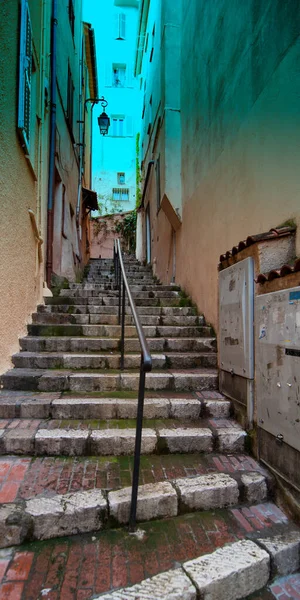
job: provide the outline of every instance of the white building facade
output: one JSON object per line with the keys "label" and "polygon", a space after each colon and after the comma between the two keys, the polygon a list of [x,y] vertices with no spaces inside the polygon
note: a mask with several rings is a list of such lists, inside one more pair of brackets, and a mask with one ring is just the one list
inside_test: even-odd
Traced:
{"label": "white building facade", "polygon": [[[134,67],[139,1],[135,0],[106,0],[105,5],[105,26],[101,25],[101,46],[104,52],[98,51],[98,66],[100,95],[104,95],[109,104],[106,111],[110,118],[110,127],[108,135],[99,139],[99,132],[96,120],[94,124],[93,165],[93,184],[98,196],[101,214],[105,214],[129,211],[136,207],[136,140],[139,121],[141,92],[137,81],[134,77]],[[100,104],[94,108],[95,117],[99,116],[101,109]],[[93,22],[97,30],[96,20],[100,18],[96,12]]]}

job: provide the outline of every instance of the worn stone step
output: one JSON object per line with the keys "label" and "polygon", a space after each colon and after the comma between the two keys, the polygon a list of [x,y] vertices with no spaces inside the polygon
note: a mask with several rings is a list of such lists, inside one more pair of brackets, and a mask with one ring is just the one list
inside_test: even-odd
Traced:
{"label": "worn stone step", "polygon": [[[112,353],[108,354],[88,353],[81,354],[75,353],[66,354],[58,353],[50,353],[20,352],[13,355],[12,360],[15,367],[20,368],[43,369],[120,369],[121,365],[121,358],[120,354]],[[217,358],[216,354],[210,353],[204,354],[194,353],[186,354],[176,353],[174,354],[169,353],[165,354],[152,354],[152,369],[174,368],[217,367]],[[124,365],[125,369],[138,369],[140,365],[140,353],[124,355]]]}
{"label": "worn stone step", "polygon": [[243,540],[225,546],[209,554],[203,555],[196,559],[183,563],[181,567],[154,576],[130,587],[120,589],[101,595],[98,600],[132,600],[139,598],[150,600],[169,600],[195,600],[199,598],[207,600],[237,600],[245,598],[264,587],[270,579],[270,558],[267,552],[250,540]]}
{"label": "worn stone step", "polygon": [[[101,373],[100,369],[97,373],[84,371],[58,370],[28,369],[14,368],[1,376],[2,385],[5,389],[20,390],[53,391],[73,391],[84,392],[114,390],[126,390],[137,391],[139,384],[139,372],[133,372],[129,370],[116,374],[105,371]],[[157,390],[184,391],[217,389],[218,383],[218,372],[213,369],[195,369],[191,371],[183,371],[169,370],[147,373],[145,385],[147,390]]]}
{"label": "worn stone step", "polygon": [[[72,324],[89,325],[98,324],[119,325],[118,314],[92,314],[60,313],[56,312],[52,313],[44,312],[38,312],[32,314],[32,320],[34,324]],[[198,316],[194,315],[190,316],[175,316],[169,315],[165,316],[147,315],[140,315],[140,321],[143,326],[182,326],[205,325],[205,321],[203,316]],[[125,325],[131,325],[135,323],[132,315],[128,314],[125,317]]]}
{"label": "worn stone step", "polygon": [[[137,394],[132,392],[131,397],[117,397],[113,392],[111,396],[107,393],[101,397],[81,396],[63,396],[59,393],[31,392],[21,392],[2,390],[0,394],[0,419],[13,419],[18,418],[31,419],[35,418],[40,419],[136,419],[137,405]],[[152,398],[146,396],[144,403],[144,419],[204,419],[213,418],[229,419],[231,404],[226,398],[219,394],[219,398],[211,399],[209,391],[199,396],[189,394],[173,397],[168,395],[167,397],[160,396]]]}
{"label": "worn stone step", "polygon": [[[136,429],[132,425],[132,421],[122,420],[90,421],[81,421],[82,428],[75,428],[79,424],[71,419],[68,423],[68,428],[64,428],[66,420],[40,421],[34,420],[28,421],[22,426],[17,422],[14,428],[8,425],[6,429],[1,430],[0,439],[0,453],[35,456],[117,456],[134,455]],[[243,452],[246,433],[240,428],[227,429],[226,445],[224,442],[224,428],[199,421],[195,421],[171,419],[145,420],[142,432],[142,439],[141,454],[148,454],[171,454],[208,452],[219,451],[227,453]],[[256,481],[249,480],[248,484],[255,485]]]}
{"label": "worn stone step", "polygon": [[[80,289],[61,289],[59,297],[67,297],[72,298],[79,297],[83,298],[92,297],[101,297],[105,296],[110,297],[119,297],[119,291],[115,289],[108,290],[104,289],[100,290],[88,289],[78,288]],[[171,290],[163,291],[159,285],[156,289],[153,285],[150,291],[143,291],[143,286],[137,286],[136,291],[132,290],[132,297],[135,299],[172,298],[179,298],[180,296],[178,291]]]}
{"label": "worn stone step", "polygon": [[[75,297],[65,296],[49,297],[45,298],[46,305],[53,304],[67,304],[73,306],[78,304],[83,306],[84,304],[91,305],[118,306],[119,302],[117,295],[103,295],[100,297],[89,295],[85,297]],[[138,298],[134,300],[137,307],[144,306],[165,306],[167,307],[180,306],[181,298],[165,297],[163,298]],[[126,303],[128,306],[128,302],[126,299]]]}
{"label": "worn stone step", "polygon": [[[141,284],[135,285],[131,282],[130,288],[132,293],[137,292],[137,293],[144,292],[156,292],[169,291],[171,292],[180,291],[180,287],[173,285],[167,285],[154,283],[148,284]],[[74,290],[79,292],[88,290],[91,291],[101,291],[106,289],[106,287],[100,283],[86,283],[86,282],[82,284],[72,283],[69,284],[69,290]],[[107,285],[111,285],[115,289],[113,280]]]}
{"label": "worn stone step", "polygon": [[[119,350],[120,346],[120,341],[119,337],[114,338],[102,337],[95,338],[91,337],[45,336],[28,336],[20,339],[20,343],[21,349],[25,351],[38,352],[91,352],[112,351]],[[147,338],[147,340],[150,352],[197,352],[212,353],[216,352],[216,339],[211,337],[183,338],[161,338]],[[125,338],[125,352],[140,352],[140,344],[138,338]]]}
{"label": "worn stone step", "polygon": [[[121,329],[120,325],[94,325],[62,324],[50,325],[44,324],[33,324],[27,326],[29,335],[34,336],[67,336],[108,337],[113,338],[120,337]],[[210,337],[212,332],[210,326],[191,325],[193,326],[172,326],[160,325],[158,326],[144,326],[143,330],[146,337],[172,337],[176,338],[183,337]],[[136,328],[133,324],[132,326],[125,326],[125,337],[137,337],[137,332]]]}
{"label": "worn stone step", "polygon": [[[75,305],[75,306],[64,304],[60,305],[51,304],[53,305],[39,305],[37,308],[37,312],[42,313],[57,313],[80,314],[99,314],[118,315],[118,306],[90,305]],[[139,316],[168,316],[172,317],[177,316],[177,317],[184,316],[197,316],[194,307],[179,307],[143,306],[138,309]],[[125,314],[132,316],[132,311],[130,306],[126,306]],[[199,316],[205,318],[201,315]]]}

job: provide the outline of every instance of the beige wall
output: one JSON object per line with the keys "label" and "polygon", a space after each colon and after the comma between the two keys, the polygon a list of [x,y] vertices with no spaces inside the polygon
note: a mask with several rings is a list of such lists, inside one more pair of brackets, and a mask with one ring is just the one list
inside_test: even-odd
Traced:
{"label": "beige wall", "polygon": [[[253,0],[208,2],[204,0],[182,1],[181,52],[181,64],[178,75],[181,80],[180,104],[181,124],[179,131],[174,127],[165,132],[166,140],[160,139],[167,155],[173,154],[170,140],[181,139],[182,224],[176,235],[176,281],[188,292],[209,321],[217,328],[218,322],[218,270],[219,256],[248,236],[277,226],[292,218],[300,225],[300,176],[299,172],[300,96],[299,62],[300,58],[300,15],[298,3],[293,0],[267,0],[260,2]],[[161,210],[156,217],[155,206],[155,190],[152,185],[150,197],[152,220],[152,257],[156,258],[156,273],[165,282],[171,281],[166,258],[170,251],[170,226]],[[178,202],[171,190],[168,197],[175,209]],[[300,237],[298,233],[296,243],[296,254],[300,255]],[[162,195],[169,185],[161,179]]]}
{"label": "beige wall", "polygon": [[[300,55],[299,32],[300,19],[299,6],[294,1],[268,0],[262,3],[247,0],[241,4],[238,0],[231,3],[221,0],[216,8],[214,3],[193,0],[184,6],[182,41],[182,79],[181,94],[182,138],[183,224],[178,238],[177,257],[177,279],[193,297],[210,322],[217,326],[217,269],[219,255],[249,235],[267,230],[293,217],[300,223],[299,193],[300,189],[299,158],[300,110],[299,100],[300,86],[299,65]],[[296,250],[300,252],[299,235]]]}
{"label": "beige wall", "polygon": [[[31,155],[32,165],[26,157],[17,134],[17,82],[19,47],[18,25],[19,21],[19,7],[17,2],[1,2],[0,12],[1,34],[1,63],[0,128],[1,132],[0,157],[0,296],[0,373],[10,366],[10,355],[18,349],[18,338],[26,333],[26,324],[41,297],[43,278],[43,269],[39,266],[36,242],[28,210],[34,211],[42,237],[45,238],[45,211],[41,207],[41,199],[46,178],[41,177],[41,164],[39,159],[43,160],[48,155],[36,121],[35,153]],[[36,56],[40,56],[43,41],[41,37],[42,23],[41,3],[30,1],[30,7]],[[42,106],[39,102],[38,92],[41,80],[39,70],[37,70],[37,100],[34,118],[38,115],[42,119],[40,127],[47,133]],[[39,63],[41,70],[44,66],[42,58]]]}

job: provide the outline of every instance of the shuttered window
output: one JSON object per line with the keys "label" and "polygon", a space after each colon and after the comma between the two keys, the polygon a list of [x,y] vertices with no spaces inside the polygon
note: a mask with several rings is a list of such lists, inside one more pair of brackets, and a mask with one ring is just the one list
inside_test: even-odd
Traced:
{"label": "shuttered window", "polygon": [[27,0],[21,0],[21,7],[20,41],[19,70],[19,87],[18,110],[18,121],[17,125],[22,137],[26,151],[29,153],[30,147],[30,134],[31,112],[31,94],[32,64],[33,60],[32,53],[32,30],[29,9]]}
{"label": "shuttered window", "polygon": [[129,189],[127,188],[113,188],[112,192],[113,200],[114,201],[129,201]]}

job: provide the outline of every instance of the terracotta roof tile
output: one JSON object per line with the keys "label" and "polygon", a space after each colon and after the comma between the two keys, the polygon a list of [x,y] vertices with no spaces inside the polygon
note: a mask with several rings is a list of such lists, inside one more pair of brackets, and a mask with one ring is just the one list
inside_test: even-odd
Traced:
{"label": "terracotta roof tile", "polygon": [[241,240],[237,245],[233,247],[231,251],[228,251],[220,256],[220,263],[237,254],[241,251],[255,243],[269,240],[290,235],[295,232],[295,227],[282,227],[280,228],[272,228],[270,231],[259,234],[248,236],[246,240]]}
{"label": "terracotta roof tile", "polygon": [[272,270],[268,273],[265,274],[261,273],[256,278],[255,282],[259,284],[263,284],[274,279],[284,277],[293,273],[300,271],[300,258],[295,260],[294,264],[290,265],[286,264],[279,269]]}

